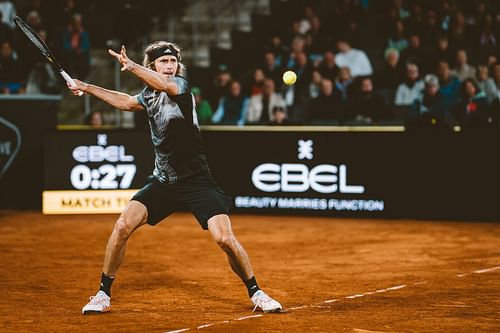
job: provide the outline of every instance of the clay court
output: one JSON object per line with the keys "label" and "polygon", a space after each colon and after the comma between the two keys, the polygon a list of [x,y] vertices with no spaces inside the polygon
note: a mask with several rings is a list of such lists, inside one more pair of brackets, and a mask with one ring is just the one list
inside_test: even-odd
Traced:
{"label": "clay court", "polygon": [[94,294],[99,281],[105,245],[117,215],[79,216],[45,216],[39,213],[21,213],[3,210],[0,214],[0,283],[3,293],[0,303],[0,332],[312,332],[500,332],[500,224],[397,220],[361,220],[347,219],[234,215],[233,220],[235,232],[248,251],[261,286],[284,305],[288,312],[277,314],[253,313],[245,289],[226,263],[225,256],[211,239],[209,233],[201,230],[190,214],[176,214],[156,227],[145,226],[136,232],[129,243],[126,259],[113,287],[112,311],[103,315],[83,316],[80,311],[90,295]]}

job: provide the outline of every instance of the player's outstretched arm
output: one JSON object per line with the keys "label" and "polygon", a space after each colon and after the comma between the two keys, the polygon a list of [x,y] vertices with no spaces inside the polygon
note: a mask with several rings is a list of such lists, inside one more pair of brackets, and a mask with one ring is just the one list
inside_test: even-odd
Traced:
{"label": "player's outstretched arm", "polygon": [[118,53],[110,49],[108,50],[109,54],[116,58],[122,66],[121,71],[128,71],[134,74],[140,79],[148,86],[155,90],[160,91],[164,91],[171,95],[177,95],[179,92],[178,86],[174,81],[164,77],[164,76],[159,73],[149,69],[134,62],[127,56],[125,47],[123,45],[119,53]]}
{"label": "player's outstretched arm", "polygon": [[67,86],[73,93],[73,94],[78,95],[78,91],[90,94],[112,106],[114,108],[126,111],[139,111],[144,110],[144,107],[137,101],[136,97],[123,93],[116,91],[110,90],[94,85],[83,82],[75,79],[75,86]]}

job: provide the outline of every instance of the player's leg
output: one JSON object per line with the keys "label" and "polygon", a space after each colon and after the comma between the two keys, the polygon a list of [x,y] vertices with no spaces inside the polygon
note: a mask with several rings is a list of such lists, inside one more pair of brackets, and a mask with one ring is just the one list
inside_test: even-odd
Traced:
{"label": "player's leg", "polygon": [[122,212],[115,225],[107,244],[101,280],[100,288],[96,295],[92,297],[89,303],[82,308],[82,314],[101,313],[109,311],[110,305],[111,285],[118,270],[122,264],[129,238],[135,230],[146,223],[148,214],[145,205],[138,201],[132,200]]}
{"label": "player's leg", "polygon": [[250,297],[255,305],[254,310],[258,308],[265,312],[274,312],[282,310],[281,304],[270,297],[260,289],[255,279],[250,261],[246,252],[233,233],[229,216],[225,214],[219,214],[210,218],[207,223],[212,236],[217,243],[226,254],[231,267],[235,273],[239,276],[246,286]]}

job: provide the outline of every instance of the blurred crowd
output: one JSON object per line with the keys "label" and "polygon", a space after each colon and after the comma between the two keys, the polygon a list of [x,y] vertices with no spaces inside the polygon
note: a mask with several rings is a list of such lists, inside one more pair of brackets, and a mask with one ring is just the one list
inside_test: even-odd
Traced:
{"label": "blurred crowd", "polygon": [[[278,15],[271,18],[276,27],[261,37],[266,45],[259,54],[251,55],[259,59],[248,73],[220,63],[212,85],[195,89],[197,98],[206,102],[198,111],[200,120],[206,124],[250,125],[255,124],[405,124],[418,127],[429,126],[450,128],[456,125],[464,127],[489,127],[498,125],[500,81],[500,61],[498,44],[500,36],[500,1],[434,0],[388,0],[382,1],[366,0],[280,1],[282,6],[301,4],[295,11],[285,12],[277,9]],[[283,84],[281,77],[285,70],[293,70],[298,76],[297,84],[290,86]]]}
{"label": "blurred crowd", "polygon": [[[91,41],[94,48],[106,48],[109,41],[113,39],[128,45],[146,34],[151,29],[151,17],[155,15],[165,21],[169,11],[166,1],[158,0],[108,0],[104,1],[90,0],[0,0],[0,94],[39,94],[59,94],[64,84],[52,67],[48,65],[39,52],[16,27],[13,18],[17,15],[27,22],[44,40],[59,62],[71,76],[85,80],[89,74],[91,62]],[[185,6],[182,0],[178,7]]]}

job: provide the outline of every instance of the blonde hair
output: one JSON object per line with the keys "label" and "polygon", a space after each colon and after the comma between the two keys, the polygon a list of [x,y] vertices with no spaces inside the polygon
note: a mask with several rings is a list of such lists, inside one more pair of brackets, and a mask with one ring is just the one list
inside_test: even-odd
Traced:
{"label": "blonde hair", "polygon": [[153,50],[166,47],[171,48],[175,50],[177,54],[178,66],[177,70],[176,75],[184,75],[185,70],[185,66],[182,62],[181,51],[179,47],[175,44],[170,42],[164,41],[157,41],[150,44],[146,47],[144,51],[143,66],[152,70],[156,70],[154,64],[154,59],[152,62],[149,55]]}

